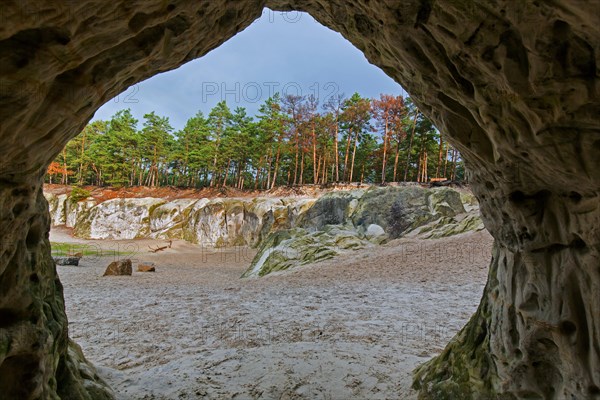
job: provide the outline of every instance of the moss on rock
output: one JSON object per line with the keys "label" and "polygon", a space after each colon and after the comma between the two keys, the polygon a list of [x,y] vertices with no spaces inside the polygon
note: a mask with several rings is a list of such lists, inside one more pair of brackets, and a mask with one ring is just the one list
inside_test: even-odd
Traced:
{"label": "moss on rock", "polygon": [[490,334],[491,306],[488,296],[493,296],[493,289],[499,284],[495,278],[497,272],[499,256],[498,249],[495,244],[488,280],[480,306],[465,327],[454,337],[441,354],[420,366],[414,371],[413,388],[419,391],[419,400],[446,400],[463,399],[467,400],[512,399],[512,397],[499,397],[494,388],[498,387],[497,374],[490,350]]}

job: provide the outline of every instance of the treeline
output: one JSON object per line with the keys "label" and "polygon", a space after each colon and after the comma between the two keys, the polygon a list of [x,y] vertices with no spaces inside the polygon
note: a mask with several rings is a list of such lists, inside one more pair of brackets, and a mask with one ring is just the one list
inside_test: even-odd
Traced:
{"label": "treeline", "polygon": [[188,120],[184,129],[175,132],[168,119],[153,112],[145,115],[141,130],[129,110],[120,110],[108,121],[96,121],[87,125],[81,134],[71,140],[48,169],[47,179],[49,183],[105,186],[159,186],[170,185],[184,187],[229,186],[241,189],[268,189],[279,185],[324,184],[335,182],[353,182],[378,183],[404,181],[426,182],[431,178],[463,179],[464,169],[459,153],[444,141],[439,132],[408,98],[383,95],[378,99],[363,98],[357,92],[348,99],[338,95],[320,106],[314,97],[288,95],[281,98],[278,94],[266,100],[255,117],[248,116],[245,108],[239,107],[232,111],[225,102],[218,103],[206,117],[201,111]]}

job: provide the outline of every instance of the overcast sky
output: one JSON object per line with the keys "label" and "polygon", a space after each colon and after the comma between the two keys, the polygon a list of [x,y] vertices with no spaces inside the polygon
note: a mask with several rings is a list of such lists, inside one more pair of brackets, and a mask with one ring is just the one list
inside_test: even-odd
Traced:
{"label": "overcast sky", "polygon": [[265,9],[261,18],[245,30],[200,59],[188,63],[175,70],[155,76],[130,88],[118,97],[110,101],[97,111],[94,119],[108,119],[119,109],[130,108],[141,124],[144,114],[154,111],[160,115],[169,117],[172,126],[177,130],[183,128],[187,119],[200,110],[207,114],[218,101],[225,99],[232,109],[238,106],[246,107],[250,115],[254,115],[262,102],[275,92],[309,95],[313,94],[322,100],[333,94],[342,93],[348,96],[355,92],[368,97],[378,97],[380,93],[407,95],[403,89],[377,67],[369,64],[364,55],[339,34],[321,25],[307,14],[274,12]]}

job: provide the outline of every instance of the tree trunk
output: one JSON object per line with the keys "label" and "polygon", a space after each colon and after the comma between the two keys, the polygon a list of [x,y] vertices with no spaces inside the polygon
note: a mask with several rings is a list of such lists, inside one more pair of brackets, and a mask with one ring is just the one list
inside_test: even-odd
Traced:
{"label": "tree trunk", "polygon": [[79,167],[78,175],[79,173],[78,179],[79,185],[83,185],[84,181],[84,160],[85,150],[86,134],[86,130],[84,129],[82,133],[81,151]]}
{"label": "tree trunk", "polygon": [[364,173],[365,167],[366,166],[362,165],[361,174],[360,180],[360,184],[362,185],[364,181]]}
{"label": "tree trunk", "polygon": [[355,136],[353,147],[352,159],[351,162],[350,175],[349,182],[352,182],[353,177],[353,173],[355,158],[358,140],[358,130]]}
{"label": "tree trunk", "polygon": [[303,185],[303,181],[304,163],[305,153],[306,152],[302,151],[301,158],[300,171],[299,184],[302,185]]}
{"label": "tree trunk", "polygon": [[388,125],[389,125],[387,117],[386,116],[385,125],[385,126],[383,138],[383,157],[382,164],[381,179],[381,183],[385,183],[386,178],[385,174],[386,170],[386,157],[387,153],[388,131]]}
{"label": "tree trunk", "polygon": [[66,186],[67,182],[68,171],[67,166],[66,147],[64,147],[61,153],[63,158],[63,165],[62,178],[61,183]]}
{"label": "tree trunk", "polygon": [[219,131],[215,142],[215,153],[213,159],[213,167],[210,185],[212,188],[216,183],[217,172],[218,154],[220,143],[220,137],[221,135]]}
{"label": "tree trunk", "polygon": [[316,185],[318,184],[320,179],[319,180],[321,169],[321,165],[322,157],[323,156],[319,155],[317,163],[317,167],[315,173],[316,178],[315,178],[313,183]]}
{"label": "tree trunk", "polygon": [[447,168],[448,160],[449,144],[447,144],[446,147],[445,151],[444,166],[444,177],[447,177]]}
{"label": "tree trunk", "polygon": [[317,185],[318,177],[318,171],[316,151],[317,145],[316,134],[316,130],[313,121],[312,132],[312,148],[313,170],[313,184]]}
{"label": "tree trunk", "polygon": [[336,115],[336,121],[335,132],[334,141],[335,161],[335,181],[339,183],[339,155],[338,144],[339,126],[338,119]]}
{"label": "tree trunk", "polygon": [[347,168],[349,156],[350,146],[351,141],[352,137],[352,130],[348,130],[348,135],[346,148],[345,155],[343,177],[344,175],[344,181],[347,181],[348,175],[348,170]]}
{"label": "tree trunk", "polygon": [[452,163],[451,176],[451,180],[453,181],[455,180],[456,164],[457,154],[457,150],[455,149],[453,149],[452,154]]}
{"label": "tree trunk", "polygon": [[327,184],[327,177],[328,179],[327,172],[327,160],[326,151],[325,154],[323,157],[323,162],[322,173],[321,184]]}
{"label": "tree trunk", "polygon": [[423,170],[423,162],[425,159],[425,152],[426,154],[425,148],[426,134],[422,134],[421,137],[421,143],[418,155],[418,158],[416,171],[417,175],[416,178],[416,182],[422,182]]}
{"label": "tree trunk", "polygon": [[409,142],[409,146],[407,155],[405,172],[404,173],[404,182],[406,182],[407,181],[408,173],[409,168],[413,141],[416,127],[416,123],[417,119],[420,110],[416,109],[413,121],[411,134]]}
{"label": "tree trunk", "polygon": [[227,167],[226,167],[223,181],[222,186],[223,187],[227,186],[227,181],[229,174],[229,172],[231,160],[230,158],[227,163]]}
{"label": "tree trunk", "polygon": [[428,154],[426,150],[423,154],[422,169],[422,175],[421,182],[427,182],[428,178]]}
{"label": "tree trunk", "polygon": [[266,158],[267,165],[266,166],[266,170],[265,172],[267,176],[266,187],[266,188],[270,188],[271,186],[271,149],[269,146],[268,152]]}
{"label": "tree trunk", "polygon": [[298,170],[299,149],[299,143],[298,130],[296,127],[295,132],[295,153],[294,174],[294,180],[293,184],[295,185],[297,184]]}
{"label": "tree trunk", "polygon": [[235,178],[236,184],[236,188],[241,189],[240,184],[242,180],[243,171],[245,168],[245,164],[243,164],[239,163],[237,167],[236,177]]}
{"label": "tree trunk", "polygon": [[261,170],[261,166],[263,158],[261,157],[257,166],[256,171],[254,187],[254,190],[257,190],[259,186],[259,181]]}
{"label": "tree trunk", "polygon": [[443,147],[444,143],[442,134],[440,132],[440,139],[439,146],[438,159],[436,168],[436,172],[435,176],[436,178],[440,178],[439,173],[440,175],[442,159]]}
{"label": "tree trunk", "polygon": [[272,182],[270,188],[273,189],[276,185],[277,178],[279,166],[280,154],[280,147],[278,143],[278,145],[276,155],[275,164],[273,173],[273,177]]}
{"label": "tree trunk", "polygon": [[393,182],[397,182],[397,174],[399,161],[400,147],[400,140],[398,137],[398,140],[396,148],[394,164],[393,177]]}

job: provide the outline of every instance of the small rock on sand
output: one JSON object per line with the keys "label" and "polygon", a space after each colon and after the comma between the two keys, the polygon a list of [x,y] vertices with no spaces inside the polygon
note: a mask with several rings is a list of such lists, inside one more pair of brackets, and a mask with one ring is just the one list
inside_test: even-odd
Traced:
{"label": "small rock on sand", "polygon": [[78,266],[79,262],[79,261],[81,257],[74,256],[72,257],[53,257],[54,260],[57,265],[68,266]]}
{"label": "small rock on sand", "polygon": [[155,265],[152,263],[140,263],[139,265],[138,263],[137,271],[140,272],[155,272]]}

